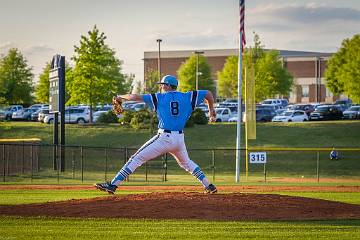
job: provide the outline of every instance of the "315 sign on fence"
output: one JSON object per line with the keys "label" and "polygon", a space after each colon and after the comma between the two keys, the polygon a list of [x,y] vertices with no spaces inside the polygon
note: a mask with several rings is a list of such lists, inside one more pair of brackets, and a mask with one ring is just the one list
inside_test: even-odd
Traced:
{"label": "315 sign on fence", "polygon": [[266,152],[253,152],[249,153],[249,159],[250,163],[266,163],[267,158],[266,157]]}

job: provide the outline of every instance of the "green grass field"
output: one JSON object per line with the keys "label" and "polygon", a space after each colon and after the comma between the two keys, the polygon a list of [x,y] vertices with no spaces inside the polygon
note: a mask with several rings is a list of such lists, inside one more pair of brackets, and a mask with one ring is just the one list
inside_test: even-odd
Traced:
{"label": "green grass field", "polygon": [[124,239],[135,239],[139,240],[146,239],[199,239],[203,240],[212,239],[303,239],[359,239],[360,235],[360,220],[325,221],[269,222],[257,222],[201,221],[181,220],[177,221],[171,220],[142,220],[120,219],[80,219],[50,218],[26,218],[4,217],[0,219],[0,239],[32,239],[36,240],[57,239]]}
{"label": "green grass field", "polygon": [[[6,182],[29,182],[30,178],[33,183],[52,183],[79,183],[104,179],[106,174],[110,178],[116,173],[126,159],[124,150],[112,149],[107,151],[109,159],[105,160],[104,149],[84,148],[84,174],[80,173],[80,148],[71,146],[116,147],[117,148],[130,147],[129,156],[151,136],[150,130],[136,130],[125,128],[117,124],[101,125],[68,125],[66,127],[66,172],[58,174],[52,170],[52,147],[42,147],[40,163],[41,169],[32,175],[26,174],[7,177]],[[321,147],[354,148],[359,148],[358,133],[360,129],[360,121],[331,121],[327,122],[281,123],[259,123],[257,127],[257,140],[250,140],[250,146],[273,147],[306,147],[317,148]],[[200,165],[209,178],[214,178],[223,185],[232,181],[235,168],[235,152],[236,124],[226,123],[218,124],[199,125],[186,129],[186,140],[191,158]],[[317,178],[317,151],[268,151],[267,175],[268,179],[279,177],[306,178]],[[360,151],[354,151],[340,152],[341,161],[329,161],[329,151],[319,152],[320,164],[319,174],[321,178],[358,178],[360,174]],[[0,138],[40,138],[45,143],[52,143],[52,125],[24,122],[0,122]],[[142,167],[131,178],[145,180],[145,171],[149,171],[150,181],[162,181],[162,158],[156,160],[148,162],[148,168]],[[182,178],[187,179],[187,174],[180,168],[171,156],[167,165],[169,176],[175,176],[168,181],[174,181]],[[249,176],[261,179],[263,175],[263,165],[249,165]],[[240,171],[243,176],[245,172],[245,152],[242,150]],[[105,161],[107,161],[107,173],[105,174]],[[215,172],[213,168],[213,156],[215,164]]]}
{"label": "green grass field", "polygon": [[[328,147],[336,147],[353,148],[360,147],[357,133],[360,132],[360,121],[325,121],[321,122],[287,123],[257,123],[257,139],[250,142],[250,146],[277,147],[311,147],[315,148]],[[118,124],[96,125],[86,125],[66,124],[66,144],[71,145],[125,147],[139,147],[152,135],[149,130],[136,130],[125,128]],[[186,136],[186,140],[188,148],[235,148],[236,144],[236,124],[232,123],[217,123],[206,125],[197,125],[193,127],[185,129]],[[53,136],[53,126],[36,122],[0,122],[0,138],[40,138],[45,143],[51,144]],[[242,125],[242,132],[244,129],[244,125]]]}

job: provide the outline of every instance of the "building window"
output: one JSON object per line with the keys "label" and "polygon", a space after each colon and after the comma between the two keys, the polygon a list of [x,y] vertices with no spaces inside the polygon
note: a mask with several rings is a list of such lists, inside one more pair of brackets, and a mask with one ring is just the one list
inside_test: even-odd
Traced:
{"label": "building window", "polygon": [[309,97],[309,86],[307,85],[302,85],[302,97]]}

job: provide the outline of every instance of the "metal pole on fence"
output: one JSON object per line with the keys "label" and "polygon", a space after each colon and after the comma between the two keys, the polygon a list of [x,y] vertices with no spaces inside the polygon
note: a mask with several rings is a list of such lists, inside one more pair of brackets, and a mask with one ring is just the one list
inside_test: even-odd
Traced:
{"label": "metal pole on fence", "polygon": [[267,181],[266,177],[267,177],[266,167],[266,163],[264,163],[264,181],[266,182]]}
{"label": "metal pole on fence", "polygon": [[145,162],[145,180],[147,183],[148,179],[148,162]]}
{"label": "metal pole on fence", "polygon": [[[125,151],[124,154],[125,152],[124,164],[126,164],[128,157],[128,149],[129,148],[125,147]],[[125,181],[129,181],[129,175],[125,180]]]}
{"label": "metal pole on fence", "polygon": [[7,154],[5,155],[7,155],[6,160],[6,168],[7,176],[11,175],[9,174],[10,172],[9,171],[9,167],[10,153],[10,146],[12,145],[9,145],[6,149]]}
{"label": "metal pole on fence", "polygon": [[167,179],[167,165],[168,155],[166,152],[164,162],[163,168],[164,166],[164,180],[166,183]]}
{"label": "metal pole on fence", "polygon": [[320,156],[319,155],[319,151],[317,151],[317,182],[319,182],[319,176],[320,178],[319,173],[320,169],[318,168],[320,167],[319,163],[320,165],[319,160]]}
{"label": "metal pole on fence", "polygon": [[216,150],[212,149],[212,162],[213,176],[213,182],[215,182],[215,151]]}
{"label": "metal pole on fence", "polygon": [[80,147],[81,162],[81,181],[83,182],[84,169],[83,168],[83,147]]}
{"label": "metal pole on fence", "polygon": [[[55,167],[56,165],[57,175],[57,181],[59,185],[60,179],[60,166],[57,166],[61,164],[60,163],[56,158],[56,164]],[[56,157],[57,159],[58,157],[58,151],[59,149],[57,144],[56,147]]]}
{"label": "metal pole on fence", "polygon": [[107,180],[107,175],[108,161],[108,155],[107,148],[105,148],[105,183]]}
{"label": "metal pole on fence", "polygon": [[4,175],[6,175],[5,168],[5,145],[2,145],[2,151],[3,165],[3,182],[7,181],[6,180],[6,176]]}
{"label": "metal pole on fence", "polygon": [[25,144],[23,140],[22,145],[22,174],[26,173],[25,172],[24,167],[25,159],[24,154],[25,148]]}
{"label": "metal pole on fence", "polygon": [[75,179],[75,153],[73,148],[72,151],[72,173],[73,177],[71,178]]}
{"label": "metal pole on fence", "polygon": [[31,145],[30,152],[31,167],[31,184],[33,181],[33,145]]}

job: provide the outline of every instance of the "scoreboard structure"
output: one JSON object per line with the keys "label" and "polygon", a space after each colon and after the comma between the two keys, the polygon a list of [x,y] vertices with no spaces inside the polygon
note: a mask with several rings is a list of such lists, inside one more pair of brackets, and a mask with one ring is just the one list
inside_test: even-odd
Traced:
{"label": "scoreboard structure", "polygon": [[[54,145],[53,154],[53,166],[54,170],[65,171],[65,118],[63,117],[65,114],[65,57],[58,54],[53,57],[51,63],[51,67],[49,75],[49,80],[50,84],[49,89],[49,107],[50,113],[54,113],[54,122],[53,141]],[[60,144],[59,146],[58,127],[58,118],[60,115]],[[60,161],[57,160],[59,155]]]}

